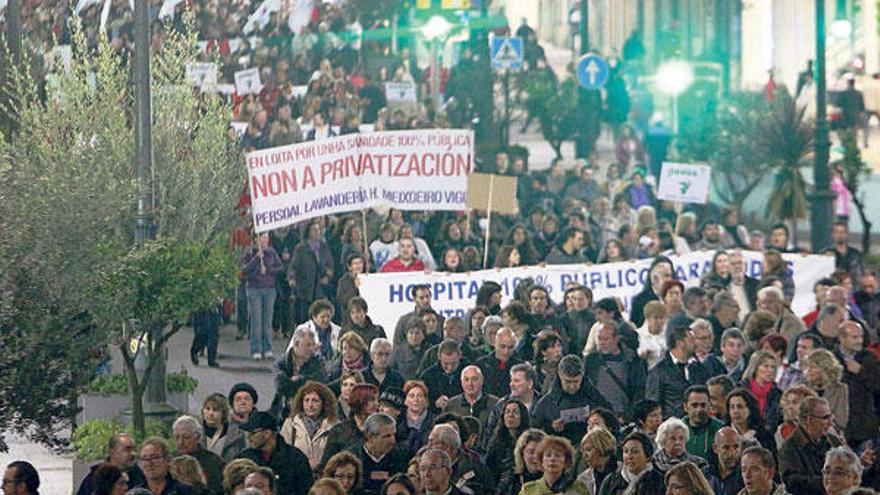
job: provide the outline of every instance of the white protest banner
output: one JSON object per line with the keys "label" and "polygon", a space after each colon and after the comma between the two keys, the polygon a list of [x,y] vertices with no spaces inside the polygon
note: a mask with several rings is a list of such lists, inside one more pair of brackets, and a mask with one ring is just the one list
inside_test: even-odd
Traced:
{"label": "white protest banner", "polygon": [[[359,293],[367,300],[372,320],[392,333],[399,317],[414,308],[411,290],[414,285],[427,284],[431,287],[433,308],[443,315],[464,317],[467,311],[474,306],[480,285],[485,281],[498,282],[502,288],[502,306],[509,302],[518,283],[525,278],[530,278],[547,289],[554,302],[561,302],[565,287],[574,282],[590,287],[594,295],[594,301],[606,297],[620,297],[629,312],[632,300],[642,289],[648,277],[651,259],[591,265],[554,265],[484,270],[467,273],[397,273],[360,275]],[[834,257],[821,255],[783,254],[792,274],[796,289],[792,305],[793,311],[800,316],[815,308],[813,285],[819,279],[830,275],[834,269]],[[701,251],[679,256],[669,256],[675,267],[675,276],[687,287],[699,285],[700,278],[709,271],[714,251]],[[746,274],[759,279],[763,271],[762,252],[743,251]]]}
{"label": "white protest banner", "polygon": [[241,71],[235,72],[234,76],[237,94],[241,96],[253,93],[254,94],[258,94],[262,87],[259,68],[252,68]]}
{"label": "white protest banner", "polygon": [[469,130],[428,129],[409,131],[390,131],[367,134],[353,134],[247,153],[246,159],[255,230],[261,232],[324,215],[358,210],[382,204],[404,210],[464,210],[468,180],[473,164],[473,132]]}
{"label": "white protest banner", "polygon": [[668,162],[663,162],[657,194],[657,199],[683,202],[704,204],[708,202],[710,188],[711,170],[709,166],[703,165]]}
{"label": "white protest banner", "polygon": [[189,83],[202,89],[211,88],[215,88],[217,84],[217,76],[218,72],[216,64],[209,62],[202,63],[196,62],[186,63],[186,79]]}
{"label": "white protest banner", "polygon": [[417,102],[416,84],[410,82],[385,82],[385,94],[387,102],[409,102],[413,103]]}

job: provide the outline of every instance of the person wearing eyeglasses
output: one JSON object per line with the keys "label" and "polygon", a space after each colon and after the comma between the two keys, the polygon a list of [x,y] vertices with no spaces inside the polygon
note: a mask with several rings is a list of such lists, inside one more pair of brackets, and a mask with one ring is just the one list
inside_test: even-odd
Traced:
{"label": "person wearing eyeglasses", "polygon": [[428,449],[422,456],[419,462],[419,470],[423,485],[424,495],[459,495],[463,493],[455,486],[451,484],[452,466],[452,461],[448,454],[442,450],[436,449]]}
{"label": "person wearing eyeglasses", "polygon": [[827,452],[824,465],[822,471],[822,482],[826,495],[841,495],[847,493],[852,489],[860,486],[862,475],[864,469],[858,456],[849,447],[835,447]]}
{"label": "person wearing eyeglasses", "polygon": [[[834,417],[826,399],[819,397],[806,397],[800,403],[798,427],[784,443],[779,454],[779,463],[781,476],[788,492],[800,495],[824,495],[821,472],[823,467],[826,453],[833,448],[844,445],[843,441],[832,432]],[[873,457],[873,451],[867,457]]]}
{"label": "person wearing eyeglasses", "polygon": [[140,464],[147,480],[145,487],[154,495],[191,495],[195,493],[191,487],[174,479],[169,472],[170,466],[170,454],[166,445],[161,438],[155,437],[146,440],[141,444],[140,457]]}
{"label": "person wearing eyeglasses", "polygon": [[2,491],[3,495],[39,495],[40,478],[37,471],[32,464],[26,461],[15,461],[7,465],[2,478]]}

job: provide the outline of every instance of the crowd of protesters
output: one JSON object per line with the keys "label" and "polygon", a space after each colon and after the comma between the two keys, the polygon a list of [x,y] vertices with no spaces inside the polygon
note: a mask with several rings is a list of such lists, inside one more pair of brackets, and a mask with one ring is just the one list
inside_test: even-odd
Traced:
{"label": "crowd of protesters", "polygon": [[[486,217],[484,213],[376,210],[364,214],[327,216],[253,237],[244,225],[232,236],[242,270],[236,299],[239,339],[249,335],[251,359],[274,360],[275,394],[261,399],[252,383],[238,383],[206,399],[198,417],[182,416],[173,424],[174,452],[162,440],[148,439],[138,446],[124,433],[109,438],[109,456],[84,478],[78,494],[481,494],[824,494],[867,493],[880,486],[875,451],[880,434],[876,403],[880,380],[877,358],[878,278],[849,243],[846,219],[833,224],[835,272],[815,283],[816,308],[798,316],[789,307],[796,288],[781,253],[798,252],[785,224],[764,231],[745,227],[736,208],[699,205],[683,208],[655,197],[656,179],[639,133],[620,125],[613,164],[595,154],[571,164],[559,159],[530,171],[527,155],[501,150],[481,158],[481,171],[517,177],[518,214]],[[170,18],[172,29],[186,30],[182,8],[191,8],[205,58],[220,56],[220,82],[232,83],[234,71],[258,66],[262,84],[259,94],[231,95],[241,151],[260,149],[353,132],[456,126],[451,114],[420,102],[412,110],[388,111],[383,82],[412,82],[424,96],[428,77],[410,46],[393,53],[388,42],[360,39],[364,27],[340,4],[318,2],[295,33],[278,13],[251,25],[258,3],[193,1],[181,3]],[[389,329],[374,324],[358,283],[359,274],[415,271],[465,272],[490,267],[623,262],[652,259],[647,281],[628,309],[617,298],[594,299],[591,287],[573,284],[554,302],[547,289],[529,279],[519,284],[514,299],[502,306],[501,285],[486,281],[465,317],[445,317],[433,309],[430,286],[413,287],[414,306]],[[72,6],[24,0],[23,17],[31,39],[65,43]],[[216,366],[220,314],[214,309],[194,315],[193,364],[207,347],[208,366]],[[462,49],[459,63],[441,75],[441,90],[449,96],[460,85],[485,83],[480,57]],[[693,251],[713,252],[710,271],[692,288],[677,280],[670,257]],[[111,45],[125,54],[132,46],[129,2],[113,2],[106,28]],[[39,475],[29,462],[8,464],[3,477],[3,494],[38,494]],[[102,1],[80,10],[86,38],[96,40]],[[764,253],[761,279],[745,275],[743,249]],[[281,356],[272,353],[272,338],[290,339]],[[152,40],[159,46],[166,32],[157,21]],[[162,2],[151,2],[151,17],[156,19]],[[248,197],[238,204],[246,223]]]}

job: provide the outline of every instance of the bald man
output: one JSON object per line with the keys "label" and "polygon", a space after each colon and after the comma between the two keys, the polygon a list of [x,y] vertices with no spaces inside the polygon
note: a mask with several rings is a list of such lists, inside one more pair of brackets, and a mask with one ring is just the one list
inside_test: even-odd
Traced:
{"label": "bald man", "polygon": [[742,450],[741,436],[732,427],[723,427],[715,433],[712,449],[718,460],[717,464],[710,467],[711,478],[710,483],[716,495],[737,495],[744,487],[740,463],[740,458]]}
{"label": "bald man", "polygon": [[517,336],[510,327],[502,327],[496,333],[495,347],[493,353],[480,358],[474,364],[479,367],[483,374],[485,391],[497,397],[501,397],[510,394],[509,381],[511,367],[523,361],[514,354],[517,342]]}

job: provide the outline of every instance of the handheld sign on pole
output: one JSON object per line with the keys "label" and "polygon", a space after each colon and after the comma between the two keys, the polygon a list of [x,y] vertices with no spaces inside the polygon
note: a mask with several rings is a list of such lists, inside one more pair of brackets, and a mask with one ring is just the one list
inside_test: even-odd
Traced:
{"label": "handheld sign on pole", "polygon": [[262,88],[260,73],[258,68],[252,68],[236,72],[235,72],[234,76],[237,94],[241,95],[252,94],[258,94]]}
{"label": "handheld sign on pole", "polygon": [[590,90],[596,90],[601,88],[608,81],[609,75],[609,68],[608,64],[603,58],[593,54],[585,54],[578,62],[576,74],[579,84],[584,88]]}
{"label": "handheld sign on pole", "polygon": [[523,65],[523,45],[522,38],[514,36],[512,37],[498,37],[492,38],[490,43],[491,53],[491,62],[493,70],[512,69],[521,69]]}
{"label": "handheld sign on pole", "polygon": [[702,165],[668,162],[663,162],[659,181],[657,199],[689,203],[707,204],[710,190],[711,170],[709,166]]}
{"label": "handheld sign on pole", "polygon": [[517,210],[516,190],[517,186],[517,178],[491,174],[473,173],[468,177],[466,206],[470,209],[487,210],[487,224],[483,258],[483,267],[486,267],[488,259],[488,251],[491,229],[491,217],[493,211],[502,214],[515,214]]}

